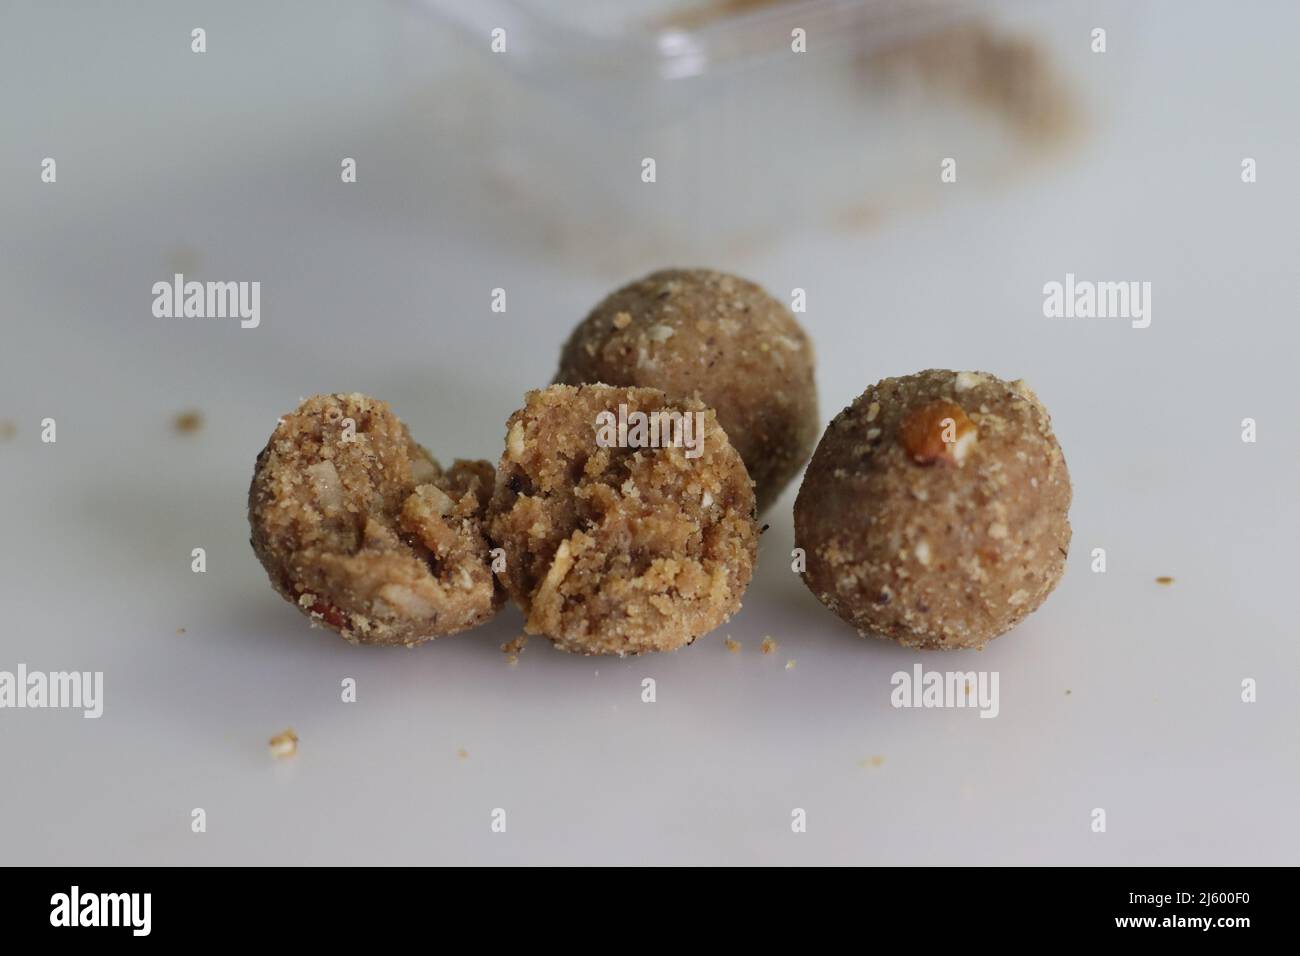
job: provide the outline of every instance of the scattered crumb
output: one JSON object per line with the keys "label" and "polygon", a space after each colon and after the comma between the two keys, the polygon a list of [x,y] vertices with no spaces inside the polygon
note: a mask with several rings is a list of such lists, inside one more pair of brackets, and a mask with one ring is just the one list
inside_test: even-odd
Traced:
{"label": "scattered crumb", "polygon": [[733,640],[729,634],[724,641],[724,645],[729,652],[736,653],[740,651],[742,647],[742,643]]}
{"label": "scattered crumb", "polygon": [[1155,579],[1156,583],[1164,585],[1171,585],[1175,579],[1170,576],[1160,576]]}
{"label": "scattered crumb", "polygon": [[769,635],[764,637],[760,645],[761,654],[768,655],[776,651],[778,647],[777,641]]}
{"label": "scattered crumb", "polygon": [[191,434],[200,430],[203,425],[203,418],[201,413],[192,410],[178,414],[175,418],[173,423],[176,431],[185,434]]}
{"label": "scattered crumb", "polygon": [[785,665],[785,670],[791,670],[795,668],[796,663],[795,659],[788,659]]}
{"label": "scattered crumb", "polygon": [[287,758],[296,755],[299,738],[291,727],[272,737],[269,741],[269,747],[272,755],[278,758]]}
{"label": "scattered crumb", "polygon": [[876,755],[869,758],[859,761],[859,766],[863,768],[871,767],[874,768],[880,767],[884,762],[885,758],[880,755]]}
{"label": "scattered crumb", "polygon": [[458,759],[463,760],[468,759],[469,755],[468,751],[463,747],[457,749],[457,755]]}
{"label": "scattered crumb", "polygon": [[1065,690],[1065,695],[1068,696],[1072,694],[1072,692],[1069,688]]}
{"label": "scattered crumb", "polygon": [[0,441],[6,441],[11,439],[17,435],[17,427],[16,423],[8,419],[0,420]]}
{"label": "scattered crumb", "polygon": [[501,650],[506,656],[507,663],[513,665],[518,663],[519,656],[525,648],[528,642],[528,635],[521,635],[510,641],[506,642],[501,645]]}
{"label": "scattered crumb", "polygon": [[186,628],[182,627],[178,627],[176,631],[176,635],[182,635],[186,633]]}
{"label": "scattered crumb", "polygon": [[759,530],[760,535],[764,533],[771,528],[770,524],[763,524]]}

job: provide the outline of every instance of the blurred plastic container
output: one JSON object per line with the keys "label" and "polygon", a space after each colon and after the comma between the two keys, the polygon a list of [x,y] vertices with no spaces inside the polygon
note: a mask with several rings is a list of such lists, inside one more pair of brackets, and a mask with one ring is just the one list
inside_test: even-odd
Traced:
{"label": "blurred plastic container", "polygon": [[[549,247],[605,261],[710,262],[808,227],[862,228],[900,209],[942,198],[941,162],[955,158],[959,182],[980,186],[1017,177],[1044,157],[1065,155],[1098,112],[1102,72],[1088,64],[1092,13],[1075,4],[961,3],[936,0],[636,0],[611,4],[579,0],[415,0],[457,27],[483,55],[460,93],[474,98],[476,167],[522,228],[537,228]],[[504,30],[505,52],[491,52],[495,30]],[[646,159],[654,160],[654,182],[644,182]]]}

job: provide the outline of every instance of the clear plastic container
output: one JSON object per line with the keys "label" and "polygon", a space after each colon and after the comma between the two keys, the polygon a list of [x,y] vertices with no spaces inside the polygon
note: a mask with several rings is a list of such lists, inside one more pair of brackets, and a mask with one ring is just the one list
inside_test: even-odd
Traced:
{"label": "clear plastic container", "polygon": [[[481,50],[472,78],[462,78],[478,123],[472,167],[490,186],[489,195],[506,201],[517,228],[560,252],[622,263],[713,262],[808,227],[863,228],[911,206],[942,200],[941,163],[953,158],[959,182],[981,188],[1013,180],[1033,164],[1064,156],[1091,126],[1115,81],[1090,63],[1090,12],[1066,3],[959,3],[936,0],[648,0],[614,3],[589,0],[414,0],[462,32],[462,42]],[[504,30],[505,52],[492,53],[493,30]],[[646,160],[653,159],[654,182],[647,182]]]}

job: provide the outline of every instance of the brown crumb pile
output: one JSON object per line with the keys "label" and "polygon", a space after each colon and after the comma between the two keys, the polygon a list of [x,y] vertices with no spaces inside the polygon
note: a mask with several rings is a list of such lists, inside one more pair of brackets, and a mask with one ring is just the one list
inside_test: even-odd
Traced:
{"label": "brown crumb pile", "polygon": [[196,411],[189,411],[178,414],[174,419],[173,426],[176,431],[183,434],[191,434],[200,430],[204,423],[203,415]]}
{"label": "brown crumb pile", "polygon": [[335,630],[354,643],[411,645],[478,625],[491,617],[501,603],[481,522],[495,474],[489,462],[458,461],[446,472],[411,436],[386,403],[356,393],[314,396],[282,419],[258,459],[249,497],[252,543],[276,590],[319,624]]}
{"label": "brown crumb pile", "polygon": [[968,103],[994,114],[1022,139],[1040,145],[1054,145],[1069,138],[1078,115],[1077,106],[1045,51],[1031,39],[1006,35],[981,22],[966,22],[908,39],[869,55],[866,66],[875,79],[891,83],[912,80],[928,91]]}
{"label": "brown crumb pile", "polygon": [[724,646],[729,653],[737,653],[741,651],[743,646],[740,642],[733,640],[729,634],[724,640]]}
{"label": "brown crumb pile", "polygon": [[762,654],[767,655],[774,653],[778,648],[778,644],[775,639],[770,636],[765,636],[760,645],[760,650]]}
{"label": "brown crumb pile", "polygon": [[293,728],[289,728],[269,739],[268,744],[271,754],[278,758],[287,758],[296,755],[299,739]]}
{"label": "brown crumb pile", "polygon": [[[524,612],[526,632],[548,636],[562,650],[587,654],[628,654],[675,649],[712,630],[736,611],[751,577],[757,548],[753,493],[745,468],[711,411],[694,401],[670,401],[653,389],[558,385],[528,393],[525,405],[507,422],[507,442],[489,512],[489,536],[506,554],[505,586]],[[596,440],[600,414],[617,414],[621,404],[627,413],[661,411],[703,416],[702,454],[691,459],[685,447],[601,447]]]}
{"label": "brown crumb pile", "polygon": [[1169,585],[1173,584],[1175,579],[1169,576],[1160,576],[1155,579],[1157,583],[1164,585]]}

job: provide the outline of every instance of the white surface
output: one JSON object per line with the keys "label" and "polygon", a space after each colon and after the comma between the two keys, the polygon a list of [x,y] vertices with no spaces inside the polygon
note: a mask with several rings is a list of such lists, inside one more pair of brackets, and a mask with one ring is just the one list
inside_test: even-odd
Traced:
{"label": "white surface", "polygon": [[[1300,442],[1296,438],[1298,82],[1300,7],[1154,4],[1140,57],[1127,54],[1121,28],[1095,69],[1123,61],[1133,88],[1073,159],[988,190],[964,180],[930,211],[863,230],[799,236],[750,256],[724,252],[711,264],[750,275],[777,293],[807,288],[825,420],[876,379],[928,367],[980,368],[1030,381],[1051,411],[1075,481],[1074,540],[1067,577],[1042,610],[983,652],[924,656],[858,637],[818,604],[789,569],[793,488],[770,513],[757,577],[732,624],[678,654],[622,661],[565,657],[535,638],[513,668],[497,648],[520,628],[513,608],[483,629],[410,651],[355,648],[306,622],[271,591],[247,543],[245,496],[253,459],[279,416],[312,391],[361,389],[387,398],[439,457],[497,457],[506,417],[526,390],[550,379],[563,335],[606,290],[673,257],[616,271],[520,238],[423,153],[448,103],[429,97],[387,56],[403,21],[392,8],[282,8],[256,15],[166,4],[117,23],[103,7],[61,14],[38,4],[0,14],[0,94],[7,125],[0,152],[0,414],[20,430],[0,447],[0,668],[104,670],[105,715],[95,722],[70,711],[0,711],[0,861],[12,863],[1300,863],[1296,590]],[[245,332],[229,321],[152,319],[150,287],[179,263],[200,278],[263,281],[263,327]],[[1153,325],[1043,319],[1041,286],[1065,275],[1153,282]],[[928,668],[999,671],[1002,712],[891,709],[889,676],[919,660]],[[295,760],[274,761],[265,741],[288,725],[302,737]],[[175,435],[171,417],[193,407],[207,419],[198,435]],[[188,29],[207,23],[210,53],[189,54]],[[337,182],[342,155],[360,159],[360,183]],[[58,185],[39,183],[39,160],[58,159]],[[488,311],[492,287],[508,288],[509,314]],[[1258,159],[1259,183],[1239,182],[1241,157]],[[57,445],[39,443],[42,417],[58,419]],[[451,69],[459,36],[428,53]],[[1108,573],[1089,572],[1091,548],[1107,548]],[[357,678],[359,702],[340,703],[340,680]],[[658,703],[640,703],[641,678],[658,680]],[[1238,424],[1257,418],[1259,443],[1242,444]],[[1259,681],[1259,703],[1239,701],[1244,677]],[[1108,832],[1090,833],[1091,808],[1107,809]],[[190,573],[194,546],[207,548],[208,573]],[[508,833],[489,832],[494,807],[508,810]],[[208,833],[189,831],[193,807],[207,810]],[[808,811],[808,833],[791,833],[793,807]],[[757,652],[766,633],[781,644],[772,657]]]}

